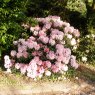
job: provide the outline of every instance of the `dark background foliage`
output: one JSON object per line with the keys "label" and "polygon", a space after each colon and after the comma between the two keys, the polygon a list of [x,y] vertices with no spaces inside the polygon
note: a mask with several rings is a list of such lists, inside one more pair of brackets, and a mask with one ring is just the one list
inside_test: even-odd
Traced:
{"label": "dark background foliage", "polygon": [[[95,35],[95,0],[0,0],[0,59],[3,58],[3,55],[8,53],[8,51],[12,48],[12,44],[13,40],[15,40],[21,37],[28,37],[29,35],[28,31],[25,30],[21,25],[23,22],[28,23],[35,25],[36,24],[34,20],[33,21],[33,17],[45,17],[49,15],[55,15],[60,16],[63,20],[67,21],[73,26],[79,29],[80,30],[82,35],[80,36],[83,36],[87,34],[94,33]],[[23,34],[25,35],[22,35]]]}

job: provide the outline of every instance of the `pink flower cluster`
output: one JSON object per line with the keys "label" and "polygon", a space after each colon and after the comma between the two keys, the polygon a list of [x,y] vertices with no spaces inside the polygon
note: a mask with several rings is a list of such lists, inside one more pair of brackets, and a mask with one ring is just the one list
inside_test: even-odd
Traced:
{"label": "pink flower cluster", "polygon": [[[79,31],[70,26],[70,24],[66,22],[64,22],[59,18],[61,17],[53,16],[48,16],[50,17],[42,18],[36,18],[38,21],[39,23],[40,24],[34,27],[31,26],[30,28],[31,36],[27,39],[22,39],[24,38],[17,40],[19,41],[14,41],[13,43],[17,48],[16,50],[12,50],[10,54],[11,54],[11,59],[16,61],[15,62],[12,66],[8,67],[9,68],[15,67],[17,69],[23,74],[25,74],[29,77],[34,79],[35,78],[40,77],[40,78],[44,75],[49,76],[53,73],[59,73],[67,71],[69,68],[70,65],[76,69],[78,68],[78,64],[76,62],[76,57],[71,54],[71,49],[65,45],[63,44],[65,40],[64,39],[65,36],[70,32],[71,35],[75,35],[77,38],[79,35]],[[63,26],[63,30],[61,29]],[[5,65],[6,67],[6,62]]]}

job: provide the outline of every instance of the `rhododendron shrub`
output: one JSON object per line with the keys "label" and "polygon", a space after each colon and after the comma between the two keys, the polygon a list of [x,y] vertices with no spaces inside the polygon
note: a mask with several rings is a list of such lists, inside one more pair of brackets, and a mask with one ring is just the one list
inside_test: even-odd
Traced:
{"label": "rhododendron shrub", "polygon": [[[10,52],[11,57],[10,58],[11,61],[8,63],[6,61],[4,66],[8,69],[15,68],[21,72],[22,74],[26,74],[29,77],[34,79],[35,78],[40,77],[40,78],[44,75],[49,76],[53,73],[60,73],[68,71],[69,67],[71,66],[76,69],[78,68],[78,64],[76,62],[76,58],[75,56],[71,54],[72,48],[72,47],[77,46],[78,42],[77,41],[80,34],[78,30],[71,26],[70,25],[69,23],[65,22],[64,22],[59,18],[61,17],[53,16],[49,16],[45,18],[36,18],[36,21],[37,19],[39,23],[40,24],[34,27],[31,26],[30,28],[31,36],[27,39],[20,38],[19,40],[13,42],[15,49]],[[11,65],[6,66],[6,64],[10,64]],[[9,60],[9,57],[8,58]]]}

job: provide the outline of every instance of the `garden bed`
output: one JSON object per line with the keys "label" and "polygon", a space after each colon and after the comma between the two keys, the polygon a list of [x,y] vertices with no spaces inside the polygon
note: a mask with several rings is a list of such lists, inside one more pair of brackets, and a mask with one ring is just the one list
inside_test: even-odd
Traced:
{"label": "garden bed", "polygon": [[1,71],[0,72],[0,95],[95,95],[95,68],[92,68],[92,66],[89,66],[89,69],[87,65],[83,64],[84,65],[80,65],[79,70],[78,68],[77,74],[75,78],[66,79],[54,81],[46,79],[43,79],[38,81],[34,81],[29,78],[26,77],[19,74],[7,74]]}

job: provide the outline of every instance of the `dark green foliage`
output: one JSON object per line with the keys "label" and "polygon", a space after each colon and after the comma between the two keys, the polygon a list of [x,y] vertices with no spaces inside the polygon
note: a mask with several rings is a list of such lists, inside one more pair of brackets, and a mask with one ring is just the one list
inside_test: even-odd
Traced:
{"label": "dark green foliage", "polygon": [[[26,38],[30,35],[29,31],[26,30],[21,27],[22,22],[23,23],[28,24],[35,26],[36,23],[37,25],[37,22],[30,17],[45,17],[49,15],[57,15],[61,17],[62,19],[67,21],[73,26],[79,29],[82,35],[83,36],[87,34],[91,34],[91,33],[95,34],[95,0],[0,0],[0,59],[2,54],[7,54],[9,50],[12,48],[12,44],[13,40],[15,40],[22,37]],[[7,50],[7,53],[6,52]]]}
{"label": "dark green foliage", "polygon": [[63,18],[65,18],[65,10],[66,12],[65,7],[67,0],[31,0],[29,7],[28,5],[27,14],[28,16],[41,17],[45,17],[49,15],[58,15],[62,17]]}
{"label": "dark green foliage", "polygon": [[0,57],[1,59],[1,55],[3,57],[2,55],[9,53],[8,52],[12,47],[12,45],[13,41],[19,39],[17,38],[28,37],[29,35],[28,31],[27,31],[21,27],[21,25],[23,22],[26,23],[34,25],[36,24],[36,20],[35,22],[32,18],[28,18],[26,15],[27,6],[29,5],[29,0],[1,0],[0,3]]}
{"label": "dark green foliage", "polygon": [[95,63],[95,35],[93,34],[89,35],[85,35],[87,36],[81,38],[80,40],[80,44],[76,52],[77,58],[77,59],[81,61],[81,60],[83,56],[87,57],[87,61],[90,63]]}

